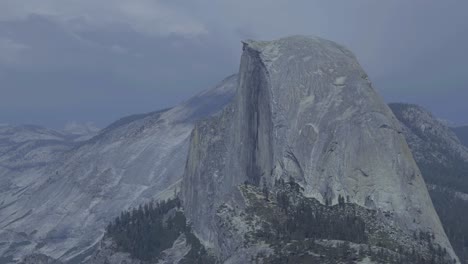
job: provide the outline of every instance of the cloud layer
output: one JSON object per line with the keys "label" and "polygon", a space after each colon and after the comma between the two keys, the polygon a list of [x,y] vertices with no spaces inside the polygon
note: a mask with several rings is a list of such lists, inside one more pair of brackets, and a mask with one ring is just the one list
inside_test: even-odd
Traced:
{"label": "cloud layer", "polygon": [[0,2],[0,107],[0,122],[19,123],[35,123],[52,126],[58,126],[70,120],[93,121],[102,126],[123,115],[154,110],[172,105],[209,86],[237,70],[240,51],[240,40],[247,38],[270,39],[293,34],[318,35],[344,44],[354,51],[380,92],[390,101],[406,101],[423,104],[441,117],[459,122],[467,122],[465,114],[468,108],[462,98],[468,98],[468,77],[466,65],[468,54],[465,49],[468,44],[468,22],[465,17],[468,2],[451,0],[445,1],[402,0],[388,1],[362,0],[313,1],[259,0],[253,1],[161,0],[4,0]]}
{"label": "cloud layer", "polygon": [[73,31],[85,31],[90,29],[97,30],[110,30],[115,27],[129,27],[136,31],[144,34],[157,35],[164,35],[173,34],[191,36],[195,36],[206,33],[206,30],[202,24],[191,18],[189,14],[183,12],[179,9],[174,9],[167,5],[167,1],[149,0],[137,0],[133,1],[123,0],[69,0],[65,1],[61,0],[26,0],[19,2],[16,0],[3,0],[1,4],[0,20],[6,21],[10,20],[27,19],[31,14],[47,17],[63,25],[67,28]]}

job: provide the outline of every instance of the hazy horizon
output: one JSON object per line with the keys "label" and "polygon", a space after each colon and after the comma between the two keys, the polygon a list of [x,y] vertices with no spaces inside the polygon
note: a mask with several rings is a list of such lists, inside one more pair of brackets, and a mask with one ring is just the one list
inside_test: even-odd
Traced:
{"label": "hazy horizon", "polygon": [[376,2],[371,0],[341,1],[298,1],[293,4],[287,1],[243,1],[214,3],[204,0],[171,2],[142,0],[134,1],[86,0],[64,3],[58,0],[24,1],[4,0],[0,5],[0,123],[31,124],[60,129],[68,122],[92,122],[101,128],[124,116],[152,111],[173,106],[214,85],[237,70],[241,52],[241,40],[249,38],[267,40],[295,34],[314,35],[329,39],[344,45],[354,52],[373,82],[374,86],[387,102],[403,102],[421,105],[432,112],[439,118],[460,124],[467,124],[468,72],[466,64],[468,55],[464,50],[468,43],[468,22],[465,18],[468,2],[452,1],[408,1]]}

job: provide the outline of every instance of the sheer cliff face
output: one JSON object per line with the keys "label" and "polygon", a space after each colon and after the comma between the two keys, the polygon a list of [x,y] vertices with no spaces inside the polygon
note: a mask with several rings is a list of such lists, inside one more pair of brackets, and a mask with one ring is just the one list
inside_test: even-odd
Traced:
{"label": "sheer cliff face", "polygon": [[391,212],[397,226],[409,232],[421,230],[433,232],[438,243],[452,250],[434,210],[422,177],[403,136],[398,122],[390,110],[374,90],[366,75],[351,52],[332,42],[322,39],[297,36],[270,42],[246,41],[241,61],[237,93],[234,101],[220,115],[198,124],[193,132],[182,190],[186,211],[199,237],[209,246],[222,253],[230,247],[229,240],[221,236],[217,227],[215,213],[219,205],[225,203],[242,209],[243,200],[237,189],[238,184],[246,182],[256,185],[272,185],[276,178],[292,178],[304,188],[304,195],[318,199],[325,204],[337,204],[339,195],[349,197],[349,201],[376,210]]}

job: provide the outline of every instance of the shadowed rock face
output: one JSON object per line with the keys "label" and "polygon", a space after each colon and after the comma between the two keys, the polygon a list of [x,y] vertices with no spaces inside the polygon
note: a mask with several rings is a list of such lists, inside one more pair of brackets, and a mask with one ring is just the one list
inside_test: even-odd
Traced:
{"label": "shadowed rock face", "polygon": [[389,108],[377,94],[353,54],[341,46],[326,40],[310,37],[296,36],[269,42],[257,41],[245,41],[239,75],[239,84],[235,99],[221,114],[197,125],[192,133],[191,145],[182,187],[184,206],[198,236],[222,258],[227,258],[234,248],[241,244],[242,238],[233,235],[229,238],[221,234],[216,222],[216,211],[219,205],[226,203],[235,208],[243,208],[243,200],[237,189],[238,185],[248,182],[257,186],[264,183],[271,186],[275,179],[293,179],[303,187],[306,196],[315,198],[325,204],[337,204],[339,195],[349,198],[350,202],[375,210],[391,212],[398,227],[409,232],[422,230],[434,233],[437,243],[449,249],[449,253],[455,257],[432,204],[420,172],[407,145],[398,122]]}

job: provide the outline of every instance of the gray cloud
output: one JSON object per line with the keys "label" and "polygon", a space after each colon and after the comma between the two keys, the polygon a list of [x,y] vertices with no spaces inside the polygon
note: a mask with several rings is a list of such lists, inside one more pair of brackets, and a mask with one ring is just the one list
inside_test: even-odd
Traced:
{"label": "gray cloud", "polygon": [[16,0],[3,0],[1,4],[3,7],[0,12],[0,20],[6,21],[11,20],[26,19],[32,14],[49,17],[62,25],[72,31],[79,31],[86,30],[90,28],[105,30],[117,25],[132,27],[136,31],[144,34],[159,35],[177,34],[184,35],[195,35],[206,33],[206,30],[202,24],[191,18],[189,14],[176,9],[171,8],[165,3],[168,1],[148,0],[139,0],[135,1],[121,0],[71,0],[67,1],[59,0],[24,0],[20,2]]}
{"label": "gray cloud", "polygon": [[422,104],[443,118],[461,122],[468,122],[465,114],[468,108],[464,98],[468,98],[468,53],[464,50],[468,43],[468,22],[465,18],[468,1],[404,1],[347,0],[335,1],[238,0],[234,1],[182,0],[163,1],[151,0],[40,0],[5,0],[0,3],[0,104],[0,122],[31,123],[58,126],[70,120],[91,121],[104,125],[123,115],[154,110],[172,105],[209,86],[237,70],[240,51],[240,40],[247,38],[271,39],[293,34],[306,34],[317,35],[334,40],[347,46],[354,51],[376,86],[388,101],[406,101]]}
{"label": "gray cloud", "polygon": [[22,53],[29,48],[28,46],[21,43],[19,43],[7,38],[0,38],[0,63],[8,64],[12,63],[16,63],[20,61]]}

